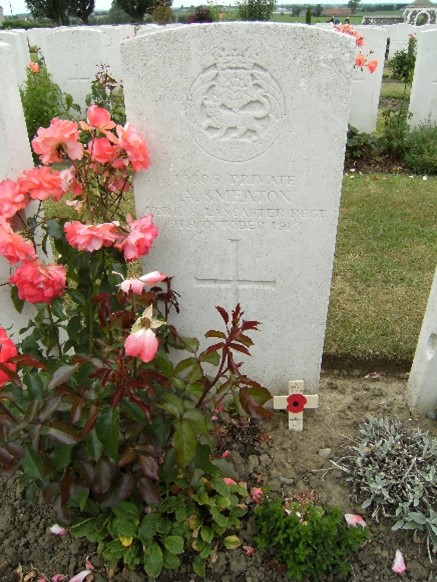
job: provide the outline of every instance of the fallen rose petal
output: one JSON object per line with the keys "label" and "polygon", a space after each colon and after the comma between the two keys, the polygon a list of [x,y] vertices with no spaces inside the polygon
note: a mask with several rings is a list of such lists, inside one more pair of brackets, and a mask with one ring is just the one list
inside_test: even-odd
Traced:
{"label": "fallen rose petal", "polygon": [[55,524],[50,528],[50,532],[61,537],[68,535],[68,530],[62,527],[57,524]]}
{"label": "fallen rose petal", "polygon": [[397,549],[395,555],[394,561],[392,567],[392,571],[397,574],[401,575],[406,572],[406,565],[401,551]]}
{"label": "fallen rose petal", "polygon": [[221,458],[227,458],[231,453],[231,451],[230,450],[226,450],[221,454]]}
{"label": "fallen rose petal", "polygon": [[375,371],[376,372],[371,372],[364,377],[364,379],[379,380],[380,378],[381,377],[379,373]]}
{"label": "fallen rose petal", "polygon": [[253,487],[251,489],[251,495],[252,501],[258,504],[261,503],[263,495],[263,491],[261,488]]}
{"label": "fallen rose petal", "polygon": [[72,578],[68,581],[71,582],[83,582],[84,579],[90,574],[91,574],[91,570],[89,570],[87,569],[77,574]]}
{"label": "fallen rose petal", "polygon": [[360,515],[354,514],[345,514],[345,519],[348,525],[355,527],[355,526],[360,525],[364,528],[366,526],[366,522],[364,520]]}
{"label": "fallen rose petal", "polygon": [[65,580],[66,578],[66,576],[62,574],[56,574],[51,578],[51,582],[61,582]]}
{"label": "fallen rose petal", "polygon": [[92,563],[87,555],[85,565],[86,569],[93,570],[95,569],[94,565]]}
{"label": "fallen rose petal", "polygon": [[249,557],[254,555],[255,552],[255,548],[253,546],[249,546],[245,545],[241,547],[245,550],[247,556]]}

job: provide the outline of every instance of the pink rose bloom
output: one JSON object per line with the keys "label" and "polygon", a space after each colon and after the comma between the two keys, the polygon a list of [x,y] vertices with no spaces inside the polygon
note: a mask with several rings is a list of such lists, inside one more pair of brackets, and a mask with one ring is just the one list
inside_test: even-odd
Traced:
{"label": "pink rose bloom", "polygon": [[226,477],[224,479],[223,477],[223,482],[227,485],[237,485],[237,483],[232,478]]}
{"label": "pink rose bloom", "polygon": [[257,504],[261,503],[263,495],[263,491],[261,488],[253,487],[252,486],[251,493],[251,497],[253,501]]}
{"label": "pink rose bloom", "polygon": [[372,73],[376,70],[378,65],[378,61],[376,60],[372,60],[368,62],[366,66],[370,73]]}
{"label": "pink rose bloom", "polygon": [[151,214],[134,221],[129,214],[127,217],[127,221],[130,229],[130,233],[119,241],[115,246],[124,253],[125,260],[128,261],[136,260],[149,252],[152,246],[154,239],[158,236],[158,231],[152,221],[153,217]]}
{"label": "pink rose bloom", "polygon": [[129,180],[121,178],[114,177],[112,176],[109,181],[107,186],[109,191],[114,192],[127,192],[130,188],[130,184]]}
{"label": "pink rose bloom", "polygon": [[130,335],[127,338],[124,345],[126,354],[141,359],[143,362],[148,363],[153,360],[159,347],[159,343],[153,330],[162,326],[164,322],[152,318],[153,310],[153,305],[150,305],[143,313],[143,314],[135,323],[132,327]]}
{"label": "pink rose bloom", "polygon": [[365,64],[366,60],[365,56],[363,53],[359,53],[355,58],[355,64],[358,68],[362,68]]}
{"label": "pink rose bloom", "polygon": [[64,230],[66,234],[66,238],[69,244],[80,251],[87,251],[91,252],[101,248],[111,246],[119,237],[118,226],[118,222],[106,223],[95,225],[85,225],[78,221],[64,223]]}
{"label": "pink rose bloom", "polygon": [[10,264],[14,264],[20,261],[33,260],[36,258],[36,254],[33,245],[27,241],[19,234],[14,232],[10,225],[4,220],[0,218],[0,254],[6,258]]}
{"label": "pink rose bloom", "polygon": [[143,291],[145,286],[152,286],[163,281],[167,277],[158,271],[154,271],[136,279],[127,279],[123,281],[120,285],[121,290],[127,294],[131,291],[135,294],[141,295]]}
{"label": "pink rose bloom", "polygon": [[407,569],[406,566],[402,553],[400,550],[396,550],[394,561],[392,567],[392,571],[396,574],[397,574],[401,575],[405,573]]}
{"label": "pink rose bloom", "polygon": [[[16,364],[9,363],[9,359],[17,355],[17,351],[16,347],[14,343],[8,336],[5,329],[2,327],[0,327],[0,362],[12,371],[16,371]],[[9,381],[9,377],[7,373],[0,369],[0,387]]]}
{"label": "pink rose bloom", "polygon": [[105,164],[115,160],[119,154],[119,148],[111,143],[107,138],[95,138],[89,142],[88,146],[88,150],[90,154],[91,159],[100,163]]}
{"label": "pink rose bloom", "polygon": [[124,149],[135,171],[139,171],[147,169],[150,164],[149,153],[145,141],[135,128],[127,124],[123,127],[119,124],[116,129],[119,140],[118,144],[120,148]]}
{"label": "pink rose bloom", "polygon": [[62,527],[57,524],[55,524],[50,528],[50,532],[58,536],[63,537],[69,534],[67,529]]}
{"label": "pink rose bloom", "polygon": [[95,105],[91,105],[88,110],[87,115],[87,121],[90,127],[96,128],[102,131],[111,129],[115,127],[115,123],[111,120],[110,113],[105,109],[99,107]]}
{"label": "pink rose bloom", "polygon": [[355,527],[358,525],[360,525],[365,528],[366,524],[366,523],[362,516],[355,514],[345,514],[345,519],[348,525]]}
{"label": "pink rose bloom", "polygon": [[0,216],[6,219],[10,219],[20,210],[25,208],[28,204],[28,199],[20,190],[19,185],[11,180],[8,179],[0,182]]}
{"label": "pink rose bloom", "polygon": [[74,166],[67,169],[60,172],[61,183],[61,187],[64,193],[71,192],[75,197],[81,195],[83,191],[81,184],[77,181],[76,172]]}
{"label": "pink rose bloom", "polygon": [[26,261],[16,270],[10,278],[9,282],[16,285],[18,290],[18,295],[23,301],[27,301],[31,303],[49,303],[55,298],[59,297],[64,293],[66,282],[66,272],[64,266],[52,265],[44,265],[40,260],[35,261]]}
{"label": "pink rose bloom", "polygon": [[35,73],[39,73],[40,68],[38,64],[39,63],[31,62],[27,65],[27,67],[31,72]]}
{"label": "pink rose bloom", "polygon": [[46,165],[63,161],[65,153],[71,160],[80,160],[83,156],[83,146],[79,141],[80,133],[76,122],[54,118],[48,128],[39,128],[37,135],[32,141],[32,146],[35,153],[41,156],[42,163]]}
{"label": "pink rose bloom", "polygon": [[59,172],[46,166],[37,167],[24,171],[24,177],[19,177],[17,181],[21,192],[24,194],[28,194],[32,199],[45,200],[51,197],[54,201],[58,201],[63,197],[64,193],[62,186],[62,180]]}

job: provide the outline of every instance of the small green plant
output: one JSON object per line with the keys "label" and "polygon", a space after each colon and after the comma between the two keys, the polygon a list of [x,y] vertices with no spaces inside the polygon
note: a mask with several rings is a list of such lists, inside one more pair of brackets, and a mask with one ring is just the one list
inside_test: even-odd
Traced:
{"label": "small green plant", "polygon": [[434,124],[423,124],[410,133],[407,139],[407,147],[404,159],[405,164],[410,171],[416,174],[422,174],[437,175],[437,126]]}
{"label": "small green plant", "polygon": [[91,93],[87,95],[86,102],[87,106],[96,105],[109,111],[113,120],[117,124],[124,125],[126,122],[126,113],[125,109],[123,87],[115,79],[111,77],[108,66],[102,64],[99,71],[91,84]]}
{"label": "small green plant", "polygon": [[274,559],[285,565],[287,577],[300,581],[304,579],[321,580],[327,575],[346,575],[349,571],[353,555],[369,535],[367,529],[361,526],[352,527],[347,524],[343,513],[335,507],[325,510],[310,499],[301,499],[284,503],[284,499],[277,499],[265,493],[262,501],[254,510],[256,529],[254,539],[259,549],[267,551]]}
{"label": "small green plant", "polygon": [[363,501],[362,507],[372,509],[372,517],[378,519],[380,514],[397,520],[392,529],[421,530],[426,532],[428,545],[433,544],[433,551],[437,552],[437,473],[436,469],[437,453],[437,438],[430,439],[426,433],[403,426],[399,420],[372,417],[360,426],[360,439],[353,445],[346,446],[346,455],[341,461],[350,476],[347,480],[353,485],[357,500]]}
{"label": "small green plant", "polygon": [[403,159],[407,148],[407,141],[409,130],[408,120],[410,116],[406,102],[402,101],[401,107],[397,109],[385,109],[382,114],[384,122],[384,126],[379,140],[382,153],[387,154],[393,161],[399,161]]}
{"label": "small green plant", "polygon": [[377,139],[371,134],[369,134],[362,132],[349,124],[348,129],[346,151],[346,155],[347,157],[355,160],[374,155],[377,145]]}
{"label": "small green plant", "polygon": [[[114,507],[102,512],[96,503],[86,499],[84,495],[77,495],[77,505],[81,504],[82,516],[70,529],[70,533],[77,537],[85,537],[92,542],[98,542],[98,551],[109,566],[113,567],[120,561],[133,571],[140,565],[150,577],[155,578],[165,569],[174,570],[180,567],[182,554],[191,561],[195,575],[205,577],[207,564],[219,549],[233,550],[243,543],[235,533],[241,526],[240,518],[247,513],[248,492],[246,485],[221,478],[219,469],[210,463],[209,467],[216,476],[212,478],[198,477],[191,483],[186,479],[179,478],[168,491],[166,496],[159,504],[150,506],[150,511],[144,514],[142,503],[125,501]],[[89,517],[82,517],[88,513]]]}
{"label": "small green plant", "polygon": [[[28,135],[30,141],[34,138],[39,128],[49,126],[53,117],[64,118],[72,118],[72,111],[80,111],[79,105],[74,104],[71,96],[62,92],[59,86],[53,81],[42,59],[34,63],[29,63],[26,73],[26,80],[23,87],[20,91],[21,98]],[[39,159],[34,155],[35,163]]]}
{"label": "small green plant", "polygon": [[407,48],[396,52],[390,63],[392,71],[392,78],[400,81],[406,84],[410,84],[413,79],[416,57],[416,49],[417,41],[415,35],[410,35]]}

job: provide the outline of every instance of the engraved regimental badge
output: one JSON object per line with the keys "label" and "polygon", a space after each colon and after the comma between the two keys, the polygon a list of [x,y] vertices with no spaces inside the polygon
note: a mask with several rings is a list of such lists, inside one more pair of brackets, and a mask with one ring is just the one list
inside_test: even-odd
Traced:
{"label": "engraved regimental badge", "polygon": [[283,124],[285,113],[283,94],[280,87],[269,72],[247,51],[239,49],[228,51],[219,51],[215,56],[215,62],[205,67],[193,83],[187,99],[186,118],[192,135],[197,144],[207,153],[220,160],[240,162],[257,158],[267,151],[279,137]]}

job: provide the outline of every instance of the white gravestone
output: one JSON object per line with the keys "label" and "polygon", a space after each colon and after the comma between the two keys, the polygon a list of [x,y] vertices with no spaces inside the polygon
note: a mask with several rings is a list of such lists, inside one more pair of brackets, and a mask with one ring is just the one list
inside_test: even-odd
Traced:
{"label": "white gravestone", "polygon": [[29,51],[27,47],[27,39],[26,42],[26,46],[24,46],[24,40],[22,35],[17,32],[7,31],[0,31],[0,42],[7,43],[11,46],[13,54],[13,58],[16,80],[19,86],[22,86],[26,79],[26,68],[30,60]]}
{"label": "white gravestone", "polygon": [[411,130],[424,123],[437,123],[437,30],[431,30],[417,34],[417,54],[414,75],[411,92],[409,110],[412,115],[409,122]]}
{"label": "white gravestone", "polygon": [[157,268],[174,278],[174,287],[180,294],[181,313],[175,321],[182,334],[201,338],[208,329],[222,328],[215,305],[231,310],[239,301],[247,319],[262,321],[261,331],[255,334],[252,360],[245,362],[245,372],[279,394],[292,378],[303,379],[309,394],[318,390],[338,217],[350,95],[354,48],[352,38],[307,26],[273,23],[221,23],[207,25],[193,25],[151,33],[122,43],[125,94],[128,119],[149,141],[152,164],[149,170],[138,175],[135,184],[137,215],[151,212],[161,233],[145,262],[145,268]]}
{"label": "white gravestone", "polygon": [[121,59],[120,43],[124,40],[135,36],[135,28],[133,25],[113,26],[106,26],[92,27],[103,34],[104,50],[104,59],[109,68],[109,73],[116,81],[121,82],[122,78]]}
{"label": "white gravestone", "polygon": [[414,359],[409,378],[407,390],[408,400],[410,408],[413,412],[422,413],[426,413],[437,408],[437,268],[434,278],[419,338]]}
{"label": "white gravestone", "polygon": [[85,110],[85,98],[91,91],[91,84],[100,69],[100,65],[105,62],[104,51],[104,37],[103,33],[95,30],[82,28],[72,28],[59,30],[46,35],[44,41],[45,59],[48,71],[51,73],[53,81],[59,85],[61,90],[72,95],[74,102],[79,104]]}
{"label": "white gravestone", "polygon": [[413,25],[402,23],[398,23],[400,24],[395,24],[390,27],[390,40],[388,58],[388,62],[394,57],[396,52],[407,49],[408,48],[409,38],[411,34],[415,34],[421,29]]}
{"label": "white gravestone", "polygon": [[378,62],[378,68],[372,73],[365,67],[355,69],[352,84],[352,92],[351,107],[349,121],[350,125],[362,132],[370,133],[374,132],[376,128],[379,102],[385,58],[385,54],[387,41],[387,34],[385,29],[367,26],[357,26],[356,29],[363,38],[365,43],[363,47],[356,47],[356,56],[360,51],[367,56],[368,61],[376,59]]}
{"label": "white gravestone", "polygon": [[[0,85],[0,134],[2,138],[0,142],[0,182],[6,179],[15,180],[25,170],[33,167],[33,164],[18,87],[14,63],[14,56],[11,48],[8,44],[0,43],[0,70],[2,74],[2,81]],[[9,285],[0,286],[0,325],[8,330],[12,327],[11,335],[17,340],[18,330],[26,325],[32,314],[32,307],[26,306],[21,314],[17,312],[11,298]],[[6,260],[0,255],[0,284],[8,281],[10,274],[10,266]]]}
{"label": "white gravestone", "polygon": [[46,36],[54,32],[54,28],[35,28],[27,30],[28,36],[28,42],[31,47],[37,47],[39,50],[39,56],[46,57],[45,40]]}

